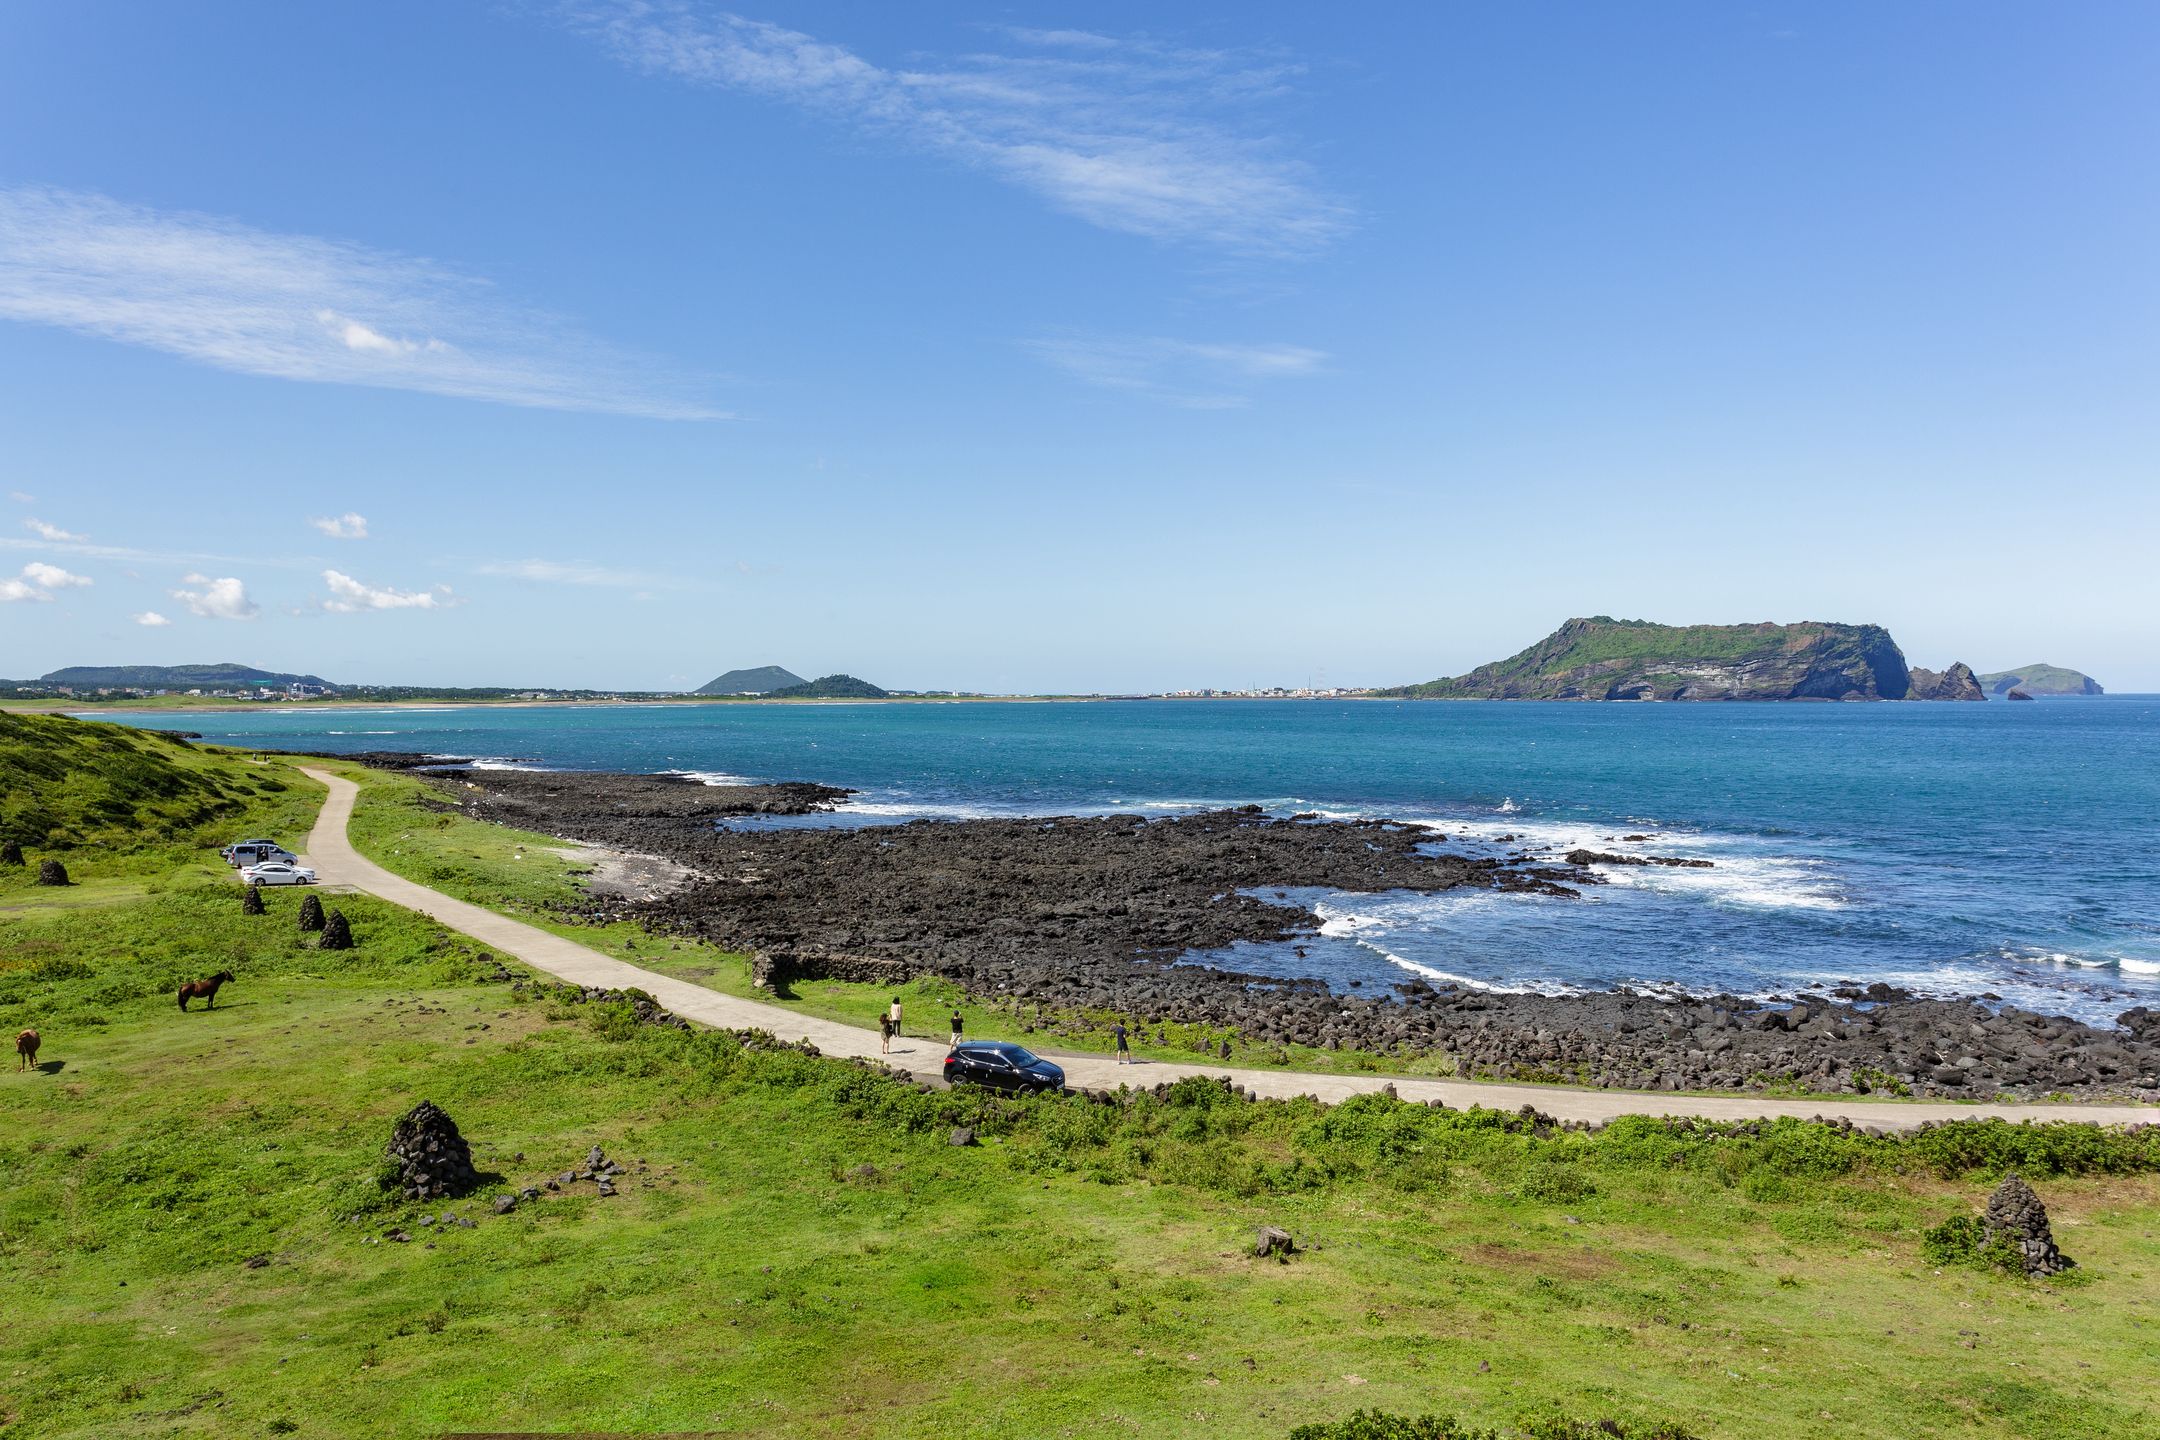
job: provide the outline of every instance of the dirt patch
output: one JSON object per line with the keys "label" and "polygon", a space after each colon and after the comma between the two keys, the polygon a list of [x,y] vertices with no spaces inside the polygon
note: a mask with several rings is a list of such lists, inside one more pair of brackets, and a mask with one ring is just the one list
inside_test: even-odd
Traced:
{"label": "dirt patch", "polygon": [[1572,1280],[1590,1280],[1600,1278],[1621,1268],[1620,1262],[1608,1255],[1583,1250],[1527,1251],[1487,1242],[1473,1245],[1461,1253],[1466,1263],[1486,1268],[1512,1272],[1529,1272]]}
{"label": "dirt patch", "polygon": [[705,878],[701,871],[666,857],[622,851],[598,845],[574,844],[555,848],[556,852],[577,865],[587,867],[582,883],[587,894],[602,900],[649,901],[664,899]]}

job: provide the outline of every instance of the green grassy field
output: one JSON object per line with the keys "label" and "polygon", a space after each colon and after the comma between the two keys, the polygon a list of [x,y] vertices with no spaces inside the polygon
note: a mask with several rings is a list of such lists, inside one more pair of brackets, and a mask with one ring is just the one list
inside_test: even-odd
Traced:
{"label": "green grassy field", "polygon": [[[200,863],[201,844],[233,825],[287,834],[307,806],[303,780],[157,843],[66,851],[84,894],[55,905],[20,873],[0,874],[0,1026],[44,1031],[43,1070],[1,1075],[0,1436],[419,1436],[461,1429],[950,1437],[1192,1433],[1275,1437],[1361,1409],[1445,1414],[1506,1429],[1538,1414],[1669,1422],[1699,1437],[2155,1436],[2160,1134],[1970,1124],[1884,1141],[1793,1123],[1749,1133],[1675,1132],[1653,1121],[1542,1136],[1491,1112],[1436,1112],[1372,1097],[1342,1106],[1238,1101],[1203,1083],[1128,1104],[922,1092],[843,1061],[631,1023],[627,1007],[574,1005],[495,981],[467,941],[364,896],[324,896],[351,917],[359,948],[326,954],[296,928],[290,891],[247,918],[229,873]],[[1924,1228],[1975,1209],[2007,1164],[2034,1178],[2079,1269],[2048,1283],[1925,1263]],[[382,1149],[395,1116],[425,1097],[455,1116],[493,1182],[456,1204],[410,1205],[381,1187]],[[544,904],[567,864],[505,831],[460,839],[468,866],[533,866],[509,903]],[[582,1183],[497,1217],[490,1197],[574,1167],[596,1142],[633,1170],[614,1199]],[[178,1013],[172,988],[219,967],[238,975],[213,1012]],[[1287,1265],[1244,1253],[1259,1222],[1285,1225],[1305,1248]],[[367,842],[414,850],[411,826]],[[449,1211],[474,1228],[419,1225]],[[963,1122],[985,1143],[947,1144]],[[386,803],[355,829],[396,819]]]}

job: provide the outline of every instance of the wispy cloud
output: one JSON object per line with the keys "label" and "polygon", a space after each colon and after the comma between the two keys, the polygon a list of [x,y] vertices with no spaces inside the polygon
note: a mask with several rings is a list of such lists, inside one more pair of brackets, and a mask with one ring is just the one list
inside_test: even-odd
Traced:
{"label": "wispy cloud", "polygon": [[331,597],[321,603],[324,610],[340,613],[403,609],[434,609],[447,605],[449,598],[448,586],[433,591],[400,591],[393,588],[368,586],[348,575],[333,569],[322,571],[324,581],[331,589]]}
{"label": "wispy cloud", "polygon": [[475,573],[486,576],[519,579],[543,583],[636,589],[666,584],[664,578],[641,572],[622,570],[581,562],[565,562],[535,559],[512,561],[489,561],[475,566]]}
{"label": "wispy cloud", "polygon": [[272,233],[213,216],[151,210],[88,193],[29,186],[0,190],[0,317],[58,327],[159,350],[227,370],[286,379],[392,388],[525,406],[678,419],[721,418],[683,381],[647,361],[581,335],[561,321],[502,299],[485,281],[432,262],[334,240]]}
{"label": "wispy cloud", "polygon": [[87,536],[70,532],[62,528],[36,518],[32,518],[24,520],[24,527],[49,542],[70,543],[81,543],[88,540]]}
{"label": "wispy cloud", "polygon": [[87,587],[94,583],[91,579],[43,562],[32,562],[23,567],[18,576],[0,579],[0,602],[47,602],[53,599],[55,591],[68,588]]}
{"label": "wispy cloud", "polygon": [[960,55],[914,68],[885,68],[799,31],[678,0],[569,0],[563,12],[632,67],[781,101],[988,171],[1099,227],[1251,255],[1298,257],[1322,248],[1349,227],[1350,210],[1320,188],[1309,167],[1270,135],[1260,106],[1285,94],[1299,67],[1275,59],[1069,30],[1001,29],[1002,51]]}
{"label": "wispy cloud", "polygon": [[33,504],[37,502],[35,496],[19,490],[12,490],[7,493],[10,500],[21,504]]}
{"label": "wispy cloud", "polygon": [[354,512],[348,512],[339,517],[312,517],[309,523],[323,534],[338,539],[368,539],[368,525],[364,516]]}
{"label": "wispy cloud", "polygon": [[1313,374],[1323,368],[1328,356],[1323,351],[1292,345],[1193,342],[1164,337],[1130,336],[1061,336],[1027,340],[1023,345],[1049,364],[1086,383],[1188,408],[1211,409],[1240,408],[1250,403],[1249,390],[1260,382]]}
{"label": "wispy cloud", "polygon": [[170,626],[172,622],[163,614],[153,611],[138,612],[132,616],[133,622],[140,626],[153,628]]}
{"label": "wispy cloud", "polygon": [[243,582],[235,577],[211,578],[198,573],[183,577],[182,586],[170,592],[173,598],[183,603],[191,612],[199,617],[226,620],[251,620],[259,615],[261,606],[247,596]]}

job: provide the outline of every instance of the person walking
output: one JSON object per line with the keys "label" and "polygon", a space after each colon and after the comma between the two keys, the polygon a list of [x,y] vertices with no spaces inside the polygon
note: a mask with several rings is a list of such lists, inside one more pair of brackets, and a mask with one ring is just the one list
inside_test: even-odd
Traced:
{"label": "person walking", "polygon": [[1113,1028],[1117,1064],[1131,1064],[1127,1026],[1120,1020]]}
{"label": "person walking", "polygon": [[881,1054],[889,1055],[894,1028],[890,1013],[881,1014],[879,1023],[881,1035]]}
{"label": "person walking", "polygon": [[960,1044],[963,1037],[964,1023],[963,1017],[959,1009],[955,1007],[950,1020],[950,1045],[955,1048]]}

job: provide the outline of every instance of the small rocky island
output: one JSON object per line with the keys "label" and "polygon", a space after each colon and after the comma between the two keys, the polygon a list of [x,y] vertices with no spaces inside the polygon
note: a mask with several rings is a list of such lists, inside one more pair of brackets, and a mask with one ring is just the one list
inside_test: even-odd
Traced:
{"label": "small rocky island", "polygon": [[1422,699],[1708,701],[1986,700],[1986,695],[1969,667],[1960,662],[1941,672],[1909,667],[1901,649],[1882,626],[1820,622],[1674,626],[1596,616],[1572,619],[1525,651],[1457,677],[1373,692],[1378,696]]}

